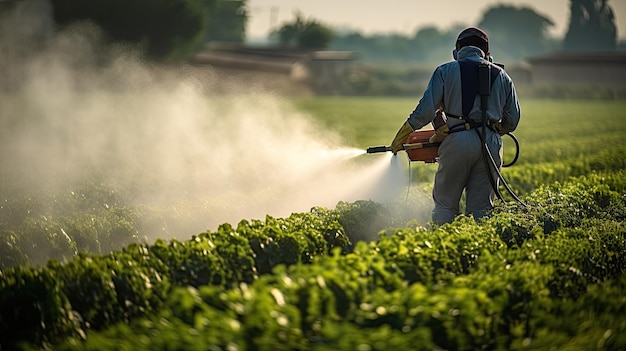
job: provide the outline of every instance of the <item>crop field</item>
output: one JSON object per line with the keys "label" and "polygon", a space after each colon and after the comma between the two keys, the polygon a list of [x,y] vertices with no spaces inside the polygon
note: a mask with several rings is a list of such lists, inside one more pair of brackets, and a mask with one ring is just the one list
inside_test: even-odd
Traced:
{"label": "crop field", "polygon": [[[123,115],[124,128],[106,135],[107,118],[84,143],[75,132],[45,120],[26,121],[16,115],[37,116],[59,105],[22,107],[22,102],[4,97],[2,169],[0,188],[0,350],[399,350],[626,350],[626,101],[564,100],[521,100],[522,120],[515,134],[521,145],[518,163],[502,172],[508,184],[529,207],[525,208],[506,196],[481,222],[462,215],[452,224],[438,226],[427,223],[428,200],[436,165],[406,162],[405,155],[367,155],[357,152],[369,146],[388,144],[417,102],[417,98],[300,98],[287,101],[245,100],[255,111],[243,132],[224,135],[228,123],[212,120],[208,123],[168,124],[161,130],[151,121],[166,122],[153,107],[145,125]],[[367,178],[371,160],[389,165],[398,160],[413,194],[388,202],[367,198],[338,201],[330,205],[315,203],[320,192],[338,192]],[[279,181],[258,192],[244,175],[266,182],[324,159],[307,148],[331,150],[333,143],[319,145],[306,132],[314,130],[313,135],[341,136],[340,147],[355,154],[350,160],[357,171],[344,172],[330,162],[310,171],[327,184],[315,188],[312,181],[281,190]],[[245,148],[233,147],[233,159],[221,158],[208,169],[220,194],[194,208],[179,199],[202,197],[189,181],[207,177],[206,169],[188,166],[187,156],[213,157],[199,149],[218,149],[211,141],[234,143],[243,139]],[[35,150],[45,156],[35,163],[12,157],[60,134],[75,148],[58,147],[63,157],[45,167],[40,164],[55,155],[52,142]],[[170,110],[190,114],[211,109],[221,116],[244,113],[238,109],[190,99]],[[106,181],[147,156],[158,149],[162,162],[148,163],[151,172],[145,173],[133,168],[115,183]],[[313,206],[303,210],[289,202],[289,192],[308,187]],[[55,186],[81,168],[93,168],[97,177],[83,178],[69,189]],[[78,147],[99,143],[95,136],[105,133],[106,154],[72,154]],[[305,124],[281,119],[261,124],[265,109],[274,117],[286,109]],[[160,146],[154,139],[176,142],[199,152],[182,154]],[[111,138],[133,146],[129,161],[121,162]],[[214,226],[207,222],[213,213],[243,216]],[[184,186],[169,205],[171,189],[162,186],[162,177]],[[295,207],[284,216],[272,215],[275,202]],[[206,228],[173,224],[175,219],[192,217]],[[144,196],[144,187],[166,201],[130,201]],[[287,167],[269,161],[273,155],[292,154]],[[237,212],[241,207],[258,200],[262,212]],[[192,179],[168,172],[176,167],[195,173]],[[135,111],[141,108],[115,101],[105,105]],[[513,144],[505,137],[505,161],[513,157]],[[298,134],[287,142],[268,143],[264,140]],[[31,142],[8,148],[5,141],[26,139]],[[222,171],[231,164],[246,164],[235,172]],[[81,96],[83,110],[97,103]],[[72,126],[78,128],[82,118],[70,116]],[[41,134],[30,123],[47,124]],[[174,138],[174,125],[186,137]],[[261,202],[255,194],[260,193],[272,202]],[[170,152],[174,154],[165,166],[163,161]],[[145,140],[138,135],[149,126]],[[30,167],[38,172],[21,174]],[[54,182],[55,187],[35,187]],[[104,159],[106,168],[93,159]],[[76,167],[69,160],[85,162]],[[275,147],[280,153],[264,152]],[[326,178],[328,171],[338,177]]]}
{"label": "crop field", "polygon": [[[525,100],[521,99],[522,117],[518,130],[514,133],[521,143],[520,156],[515,166],[503,171],[505,176],[516,189],[527,192],[542,184],[565,180],[572,176],[584,175],[594,170],[603,170],[605,166],[612,170],[624,170],[626,143],[622,133],[626,128],[625,111],[626,103],[622,101],[554,100]],[[329,98],[297,101],[297,105],[313,114],[331,128],[335,128],[351,142],[363,148],[373,145],[389,144],[401,124],[416,105],[418,99],[360,99]],[[510,139],[504,137],[505,151],[504,162],[512,160],[514,153],[514,145]],[[434,175],[435,168],[414,166],[418,172],[428,172],[428,181],[432,180],[430,172]]]}

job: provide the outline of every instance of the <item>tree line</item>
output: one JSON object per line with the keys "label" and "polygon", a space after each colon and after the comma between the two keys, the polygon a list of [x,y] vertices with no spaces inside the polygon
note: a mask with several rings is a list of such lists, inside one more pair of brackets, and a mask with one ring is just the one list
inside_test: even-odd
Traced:
{"label": "tree line", "polygon": [[[499,4],[487,9],[478,23],[474,24],[486,30],[490,38],[490,49],[493,56],[498,60],[506,62],[518,62],[530,57],[557,51],[574,52],[584,51],[605,52],[618,50],[617,32],[615,22],[615,15],[607,0],[570,0],[571,15],[569,27],[564,39],[551,37],[548,31],[555,25],[550,18],[538,13],[530,8]],[[329,44],[330,48],[359,51],[362,59],[375,62],[412,63],[416,62],[433,63],[450,57],[456,37],[466,25],[457,25],[442,30],[432,26],[417,29],[413,36],[405,36],[394,34],[365,36],[357,32],[344,33],[336,36]]]}
{"label": "tree line", "polygon": [[[60,27],[82,20],[89,20],[101,27],[111,41],[124,41],[142,45],[147,56],[159,60],[184,60],[199,51],[207,42],[214,41],[245,42],[245,30],[248,18],[247,0],[90,0],[51,0],[54,20]],[[489,33],[493,57],[504,62],[515,62],[531,56],[557,51],[611,51],[618,48],[615,14],[608,0],[570,0],[570,24],[564,39],[549,37],[549,30],[554,24],[550,18],[538,13],[530,8],[499,4],[487,9],[477,25]],[[458,25],[443,30],[430,26],[417,29],[412,37],[395,34],[378,34],[367,36],[355,31],[343,31],[332,28],[315,19],[306,18],[301,14],[296,14],[296,18],[273,32],[270,37],[275,45],[308,49],[327,48],[337,50],[350,50],[358,52],[362,61],[405,63],[441,61],[445,57],[449,57],[456,36],[463,27]]]}

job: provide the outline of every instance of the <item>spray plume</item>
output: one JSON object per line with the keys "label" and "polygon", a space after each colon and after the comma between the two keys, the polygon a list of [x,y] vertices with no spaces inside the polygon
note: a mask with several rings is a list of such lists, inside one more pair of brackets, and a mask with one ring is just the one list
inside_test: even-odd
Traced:
{"label": "spray plume", "polygon": [[[368,161],[353,162],[363,151],[342,145],[340,136],[319,126],[310,118],[279,97],[219,76],[207,68],[189,67],[158,67],[144,63],[127,47],[101,48],[99,30],[88,24],[79,25],[50,37],[40,35],[48,31],[17,30],[42,21],[33,11],[16,11],[19,15],[11,21],[1,20],[0,42],[4,44],[0,72],[5,78],[2,85],[1,124],[2,189],[22,189],[11,191],[46,192],[72,192],[81,184],[92,182],[105,183],[130,200],[129,206],[149,206],[162,209],[180,221],[186,221],[183,232],[166,234],[183,237],[198,233],[226,222],[235,223],[242,219],[262,218],[266,215],[279,216],[306,211],[315,206],[334,207],[338,201],[393,198],[406,184],[398,178],[397,165],[389,168],[391,156],[373,157]],[[144,234],[155,237],[163,234],[160,227]],[[50,11],[45,7],[38,12],[45,14]]]}

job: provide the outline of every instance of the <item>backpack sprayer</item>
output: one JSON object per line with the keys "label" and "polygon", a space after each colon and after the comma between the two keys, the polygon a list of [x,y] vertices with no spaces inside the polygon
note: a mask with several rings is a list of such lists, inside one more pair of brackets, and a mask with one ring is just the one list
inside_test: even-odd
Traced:
{"label": "backpack sprayer", "polygon": [[[410,133],[405,144],[403,145],[410,162],[421,161],[427,163],[434,163],[438,161],[438,148],[441,142],[431,142],[437,135],[434,130],[418,130]],[[516,195],[510,188],[500,172],[485,142],[484,134],[479,133],[483,147],[483,157],[489,168],[493,167],[503,185],[515,200],[523,206],[528,207]],[[511,162],[503,164],[502,167],[509,167],[516,163],[519,156],[519,143],[516,137],[511,133],[505,133],[515,142],[516,152],[514,157]],[[365,150],[369,154],[387,152],[392,152],[391,146],[371,146]],[[499,190],[492,173],[488,172],[493,189],[499,199],[504,202],[504,200]]]}
{"label": "backpack sprayer", "polygon": [[[435,135],[435,130],[418,130],[410,133],[405,144],[403,145],[410,161],[422,161],[426,163],[435,163],[438,158],[438,148],[441,143],[439,142],[431,142],[430,139]],[[390,146],[373,146],[366,149],[368,154],[386,152],[391,152],[392,150]]]}

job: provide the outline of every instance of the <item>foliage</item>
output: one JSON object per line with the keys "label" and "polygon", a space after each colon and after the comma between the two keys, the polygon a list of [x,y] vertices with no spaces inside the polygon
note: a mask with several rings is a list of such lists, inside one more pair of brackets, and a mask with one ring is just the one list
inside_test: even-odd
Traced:
{"label": "foliage", "polygon": [[247,23],[248,17],[246,10],[246,0],[219,0],[215,2],[215,9],[211,15],[206,31],[206,35],[205,42],[215,41],[242,42],[245,38],[245,28]]}
{"label": "foliage", "polygon": [[[149,282],[161,285],[143,291],[146,279],[128,280],[137,292],[160,293],[158,308],[149,308],[124,323],[118,323],[100,332],[85,329],[85,340],[78,334],[53,345],[59,350],[130,349],[206,348],[252,350],[313,350],[354,349],[385,350],[391,347],[433,349],[496,349],[557,347],[619,349],[626,345],[626,324],[621,322],[625,304],[622,290],[626,283],[626,229],[624,225],[626,178],[621,174],[596,174],[551,187],[550,191],[539,189],[526,200],[532,204],[530,212],[501,210],[479,223],[461,216],[454,223],[430,229],[410,226],[390,230],[376,242],[355,244],[353,251],[342,253],[341,247],[330,248],[332,255],[318,254],[310,260],[276,265],[268,273],[246,282],[236,279],[226,286],[206,281],[200,284],[172,283],[171,289],[162,283],[170,278]],[[76,261],[77,265],[67,271],[80,274],[70,279],[48,281],[64,302],[63,286],[81,277],[111,277],[108,267]],[[122,261],[136,262],[137,255],[152,258],[116,271],[139,276],[134,270],[140,267],[149,278],[148,266],[159,271],[149,247],[133,246]],[[265,231],[271,233],[284,225],[303,229],[300,215],[283,220],[268,219]],[[110,308],[106,316],[115,316],[134,304],[109,303],[121,299],[113,294],[103,303]],[[196,246],[197,238],[162,249],[181,258],[192,257],[178,245]],[[545,221],[538,220],[542,211],[562,220],[556,227],[545,231]],[[88,301],[98,289],[81,289],[85,307],[97,303]],[[62,276],[63,271],[53,265],[46,270],[32,272]],[[68,312],[62,306],[76,305],[69,297],[50,318]],[[58,329],[71,328],[73,319],[60,319]],[[233,249],[229,238],[217,235],[227,242],[214,241],[216,251],[221,244]],[[281,249],[296,256],[303,246],[294,246]],[[95,270],[97,265],[105,269],[98,274],[85,274],[82,267]],[[518,228],[514,242],[507,237],[507,229]],[[321,219],[342,215],[324,210]],[[9,271],[4,281],[14,282],[15,271]],[[566,201],[553,201],[553,192],[559,193]],[[125,298],[133,302],[150,300],[149,294],[142,299]],[[367,209],[371,204],[361,203],[352,206]],[[8,284],[4,292],[13,292],[14,286]],[[531,235],[519,236],[522,227]],[[99,285],[102,290],[114,292],[110,287]],[[224,256],[229,250],[213,257],[218,259]],[[308,214],[315,217],[320,208]]]}
{"label": "foliage", "polygon": [[618,49],[625,44],[618,42],[614,12],[607,0],[571,0],[570,22],[568,30],[564,38],[554,38],[549,36],[547,30],[554,24],[552,19],[529,8],[497,4],[486,9],[478,23],[456,24],[442,30],[432,26],[418,27],[413,36],[404,36],[393,33],[385,34],[364,35],[356,31],[339,32],[329,46],[337,50],[350,50],[358,52],[360,61],[370,65],[390,65],[432,66],[449,60],[456,36],[467,25],[474,25],[485,28],[489,34],[491,52],[498,62],[504,62],[508,65],[518,63],[531,57],[564,49],[568,51],[610,51]]}
{"label": "foliage", "polygon": [[310,263],[315,256],[328,254],[334,247],[343,248],[349,243],[337,220],[337,214],[320,208],[284,219],[276,219],[268,216],[265,221],[241,222],[236,229],[228,224],[221,225],[216,232],[202,233],[185,242],[157,240],[153,245],[133,244],[122,250],[106,255],[92,255],[83,253],[63,264],[52,260],[46,267],[34,268],[19,266],[0,272],[0,304],[2,311],[0,318],[0,348],[10,348],[27,341],[36,344],[53,343],[70,336],[81,338],[87,333],[107,328],[119,322],[127,323],[138,316],[154,313],[160,309],[174,287],[200,287],[210,285],[223,289],[243,283],[250,284],[261,274],[270,272],[276,266],[282,264]]}
{"label": "foliage", "polygon": [[[413,37],[396,34],[378,34],[366,35],[356,32],[351,32],[337,35],[330,45],[330,49],[356,51],[359,55],[359,60],[369,65],[382,64],[421,66],[438,64],[452,59],[451,53],[457,35],[464,28],[456,26],[447,30],[440,30],[434,27],[426,27],[418,30]],[[432,74],[432,67],[428,69]]]}
{"label": "foliage", "polygon": [[115,42],[128,42],[142,45],[148,57],[159,60],[184,60],[201,48],[209,40],[219,40],[242,41],[244,34],[243,28],[247,17],[244,11],[245,1],[207,0],[168,0],[102,1],[52,0],[54,20],[61,25],[67,25],[77,21],[89,20],[95,23]]}
{"label": "foliage", "polygon": [[332,49],[358,51],[360,61],[370,65],[374,64],[423,66],[431,66],[443,63],[452,59],[451,52],[459,32],[469,25],[475,25],[485,29],[490,37],[490,51],[498,62],[513,63],[518,63],[530,57],[553,51],[560,51],[561,41],[549,37],[547,31],[554,24],[551,19],[527,7],[519,8],[512,6],[498,4],[486,9],[478,23],[452,25],[443,30],[433,26],[426,26],[417,29],[414,35],[409,36],[392,33],[388,34],[375,34],[367,36],[355,31],[340,33],[334,38],[330,46]]}
{"label": "foliage", "polygon": [[615,50],[617,43],[617,28],[615,22],[615,15],[613,10],[606,0],[571,0],[570,10],[571,14],[569,27],[563,42],[563,48],[568,51],[610,51]]}
{"label": "foliage", "polygon": [[288,47],[293,47],[303,49],[321,49],[326,48],[334,35],[332,30],[315,19],[305,19],[300,13],[296,13],[296,18],[293,22],[285,24],[280,28],[276,30],[272,33],[273,36],[277,36],[281,45]]}
{"label": "foliage", "polygon": [[527,7],[518,8],[513,6],[499,5],[488,9],[484,14],[478,26],[486,30],[489,36],[489,45],[491,53],[500,60],[510,62],[514,62],[522,58],[536,56],[544,53],[552,49],[547,33],[549,28],[555,24],[548,18]]}
{"label": "foliage", "polygon": [[[98,254],[103,254],[118,250],[131,243],[139,241],[138,225],[139,215],[135,209],[125,206],[120,196],[103,184],[89,183],[68,193],[52,194],[15,195],[5,198],[4,205],[0,207],[0,244],[0,269],[27,263],[34,266],[43,265],[50,259],[61,260],[70,260],[80,252]],[[4,188],[5,194],[11,194],[12,189]]]}
{"label": "foliage", "polygon": [[387,206],[371,201],[360,200],[353,203],[339,202],[336,206],[335,211],[341,213],[338,220],[344,229],[346,234],[352,241],[351,249],[360,241],[370,241],[377,240],[379,232],[389,226],[399,226],[404,224],[394,219],[394,214]]}

